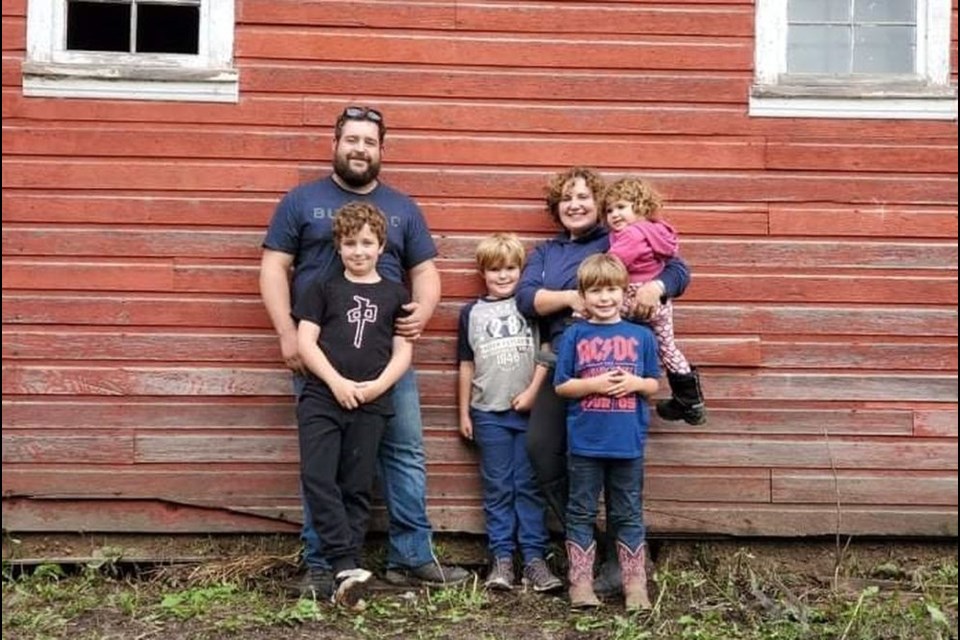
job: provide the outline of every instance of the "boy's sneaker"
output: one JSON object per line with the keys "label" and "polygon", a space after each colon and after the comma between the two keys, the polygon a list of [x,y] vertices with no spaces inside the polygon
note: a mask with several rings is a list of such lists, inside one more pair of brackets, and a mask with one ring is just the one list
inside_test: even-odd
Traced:
{"label": "boy's sneaker", "polygon": [[523,583],[532,587],[535,592],[549,592],[557,590],[563,587],[563,583],[550,569],[546,563],[542,558],[535,558],[526,564],[523,570]]}
{"label": "boy's sneaker", "polygon": [[434,561],[412,568],[400,567],[387,569],[383,577],[384,581],[395,586],[454,586],[465,582],[471,577],[471,573],[457,566],[447,565],[442,565],[438,562]]}
{"label": "boy's sneaker", "polygon": [[333,593],[334,579],[332,571],[318,568],[308,568],[296,580],[286,583],[284,587],[288,594],[295,597],[322,600],[329,600]]}
{"label": "boy's sneaker", "polygon": [[489,589],[502,590],[512,590],[515,580],[514,566],[512,558],[508,557],[501,557],[494,560],[484,586]]}
{"label": "boy's sneaker", "polygon": [[363,598],[367,591],[368,583],[372,576],[372,572],[359,568],[355,568],[341,571],[336,574],[336,587],[332,599],[334,603],[352,609],[361,609],[365,607],[365,602]]}

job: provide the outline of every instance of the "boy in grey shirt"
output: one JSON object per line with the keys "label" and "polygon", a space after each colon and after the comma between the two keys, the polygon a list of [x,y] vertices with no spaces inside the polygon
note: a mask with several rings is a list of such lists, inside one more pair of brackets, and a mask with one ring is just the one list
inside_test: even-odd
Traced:
{"label": "boy in grey shirt", "polygon": [[518,545],[523,561],[523,580],[536,591],[545,592],[562,588],[562,582],[551,572],[544,559],[548,536],[545,521],[545,507],[526,450],[526,431],[528,414],[537,392],[547,375],[547,369],[535,362],[539,344],[534,327],[517,309],[514,294],[525,257],[524,247],[515,234],[496,234],[479,242],[476,253],[478,268],[485,282],[486,295],[468,304],[461,310],[458,335],[459,382],[458,387],[459,423],[462,437],[477,443],[480,449],[486,524],[493,564],[485,584],[488,588],[510,590],[515,582],[513,555]]}

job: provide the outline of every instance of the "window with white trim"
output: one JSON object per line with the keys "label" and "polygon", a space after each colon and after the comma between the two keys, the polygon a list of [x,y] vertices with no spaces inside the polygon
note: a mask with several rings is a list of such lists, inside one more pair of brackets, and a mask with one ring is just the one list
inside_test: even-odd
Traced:
{"label": "window with white trim", "polygon": [[957,119],[957,87],[950,81],[951,0],[756,0],[755,80],[749,100],[749,113],[753,116],[794,117],[934,119]]}
{"label": "window with white trim", "polygon": [[234,0],[27,0],[27,49],[23,67],[23,91],[26,96],[68,97],[225,102],[238,102],[239,76],[233,65]]}

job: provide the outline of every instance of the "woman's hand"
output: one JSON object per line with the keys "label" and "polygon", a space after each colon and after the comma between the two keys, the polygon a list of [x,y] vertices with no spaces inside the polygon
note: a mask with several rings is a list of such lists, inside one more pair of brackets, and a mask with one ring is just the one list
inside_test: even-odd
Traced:
{"label": "woman's hand", "polygon": [[652,281],[644,284],[637,289],[634,298],[634,305],[629,316],[634,319],[643,321],[648,320],[654,316],[659,310],[661,303],[661,297],[664,291],[663,285],[657,281]]}
{"label": "woman's hand", "polygon": [[566,292],[568,295],[568,305],[572,312],[572,316],[576,318],[589,318],[589,314],[586,308],[583,297],[575,290],[570,290]]}

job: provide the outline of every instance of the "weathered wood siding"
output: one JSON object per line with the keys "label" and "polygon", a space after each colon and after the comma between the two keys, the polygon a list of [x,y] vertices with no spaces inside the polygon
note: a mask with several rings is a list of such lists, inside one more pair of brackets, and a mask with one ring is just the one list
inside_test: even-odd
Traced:
{"label": "weathered wood siding", "polygon": [[[477,238],[494,230],[514,229],[532,243],[553,232],[540,199],[546,176],[571,164],[595,165],[611,175],[639,172],[662,189],[696,277],[675,309],[680,344],[703,371],[710,421],[700,428],[654,421],[648,457],[647,514],[653,533],[787,535],[827,533],[957,535],[957,122],[749,118],[745,113],[753,56],[753,3],[738,0],[565,3],[240,0],[235,56],[242,75],[239,105],[23,98],[19,84],[25,41],[25,0],[3,0],[3,523],[12,531],[217,532],[297,530],[297,451],[289,380],[257,293],[259,244],[275,204],[285,189],[328,169],[332,121],[347,102],[377,105],[389,119],[385,178],[421,201],[441,251],[444,300],[416,354],[425,411],[431,516],[439,530],[483,531],[476,458],[458,439],[455,421],[454,346],[457,308],[481,290],[470,259]],[[952,61],[957,78],[957,9],[954,1]]]}

